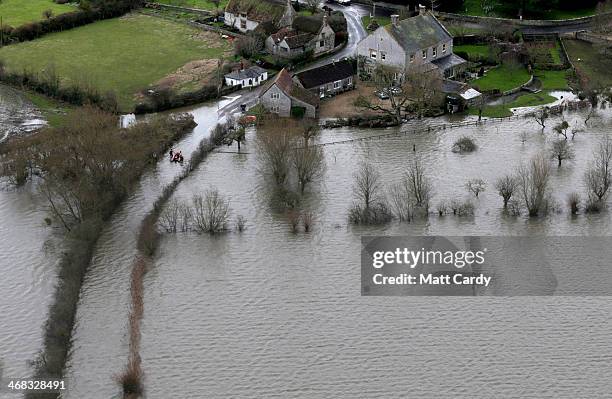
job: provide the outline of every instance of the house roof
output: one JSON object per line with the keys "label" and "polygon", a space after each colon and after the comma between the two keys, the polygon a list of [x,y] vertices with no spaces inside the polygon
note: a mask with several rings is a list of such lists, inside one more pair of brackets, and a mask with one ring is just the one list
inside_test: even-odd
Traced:
{"label": "house roof", "polygon": [[307,70],[297,74],[297,77],[304,88],[308,89],[316,87],[332,82],[345,79],[356,74],[356,62],[352,60],[347,59],[324,65],[320,67]]}
{"label": "house roof", "polygon": [[229,1],[224,11],[234,14],[238,14],[242,13],[246,14],[248,19],[254,21],[259,22],[272,21],[277,22],[284,14],[287,6],[285,2],[278,0],[229,0]]}
{"label": "house roof", "polygon": [[274,79],[265,84],[262,90],[261,95],[265,94],[273,85],[275,85],[288,96],[299,100],[314,106],[319,106],[319,97],[316,95],[294,83],[291,76],[287,70],[283,68],[276,76]]}
{"label": "house roof", "polygon": [[466,63],[467,61],[460,57],[455,54],[450,54],[450,55],[430,61],[434,64],[440,69],[444,71],[456,66]]}
{"label": "house roof", "polygon": [[293,22],[292,27],[297,30],[303,32],[308,32],[313,34],[317,34],[321,28],[323,20],[323,15],[319,14],[312,16],[306,16],[300,15],[295,18]]}
{"label": "house roof", "polygon": [[225,77],[237,80],[241,80],[246,79],[253,78],[255,79],[267,72],[266,70],[258,66],[252,66],[246,69],[233,71],[230,73],[225,75]]}
{"label": "house roof", "polygon": [[275,44],[278,44],[285,40],[290,49],[293,49],[305,46],[306,44],[314,38],[314,35],[310,33],[298,31],[289,27],[284,27],[277,32],[271,35],[272,38]]}
{"label": "house roof", "polygon": [[467,85],[467,84],[448,79],[444,79],[442,82],[442,92],[449,94],[453,94],[458,95],[465,100],[469,100],[481,96],[481,93]]}
{"label": "house roof", "polygon": [[411,53],[429,47],[431,47],[443,41],[447,41],[452,40],[452,36],[440,22],[430,13],[422,14],[410,18],[399,21],[397,25],[391,24],[378,29],[386,29],[390,34],[406,52]]}

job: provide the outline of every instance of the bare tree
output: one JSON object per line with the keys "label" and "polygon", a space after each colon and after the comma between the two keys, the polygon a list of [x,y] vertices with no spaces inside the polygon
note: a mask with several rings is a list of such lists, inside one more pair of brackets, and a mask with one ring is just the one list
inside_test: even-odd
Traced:
{"label": "bare tree", "polygon": [[423,208],[427,212],[429,208],[429,204],[433,194],[433,186],[428,176],[420,158],[416,157],[410,165],[405,177],[406,184],[408,188],[408,192],[413,201],[415,206]]}
{"label": "bare tree", "polygon": [[290,132],[286,131],[285,127],[274,123],[270,123],[258,131],[257,146],[259,154],[259,171],[263,174],[272,176],[277,185],[282,185],[286,182],[291,164],[290,159],[292,143]]}
{"label": "bare tree", "polygon": [[442,90],[442,78],[440,74],[435,71],[431,72],[422,71],[417,68],[413,68],[406,73],[406,79],[405,88],[408,92],[409,96],[413,101],[416,108],[417,117],[423,117],[429,111],[440,108],[444,98]]}
{"label": "bare tree", "polygon": [[301,148],[295,148],[293,151],[292,163],[296,173],[301,193],[303,194],[307,185],[314,180],[314,179],[322,174],[324,165],[323,160],[323,153],[321,147],[315,146],[304,146]]}
{"label": "bare tree", "polygon": [[176,233],[178,229],[180,217],[181,217],[181,204],[176,200],[172,200],[166,207],[160,215],[158,225],[168,233]]}
{"label": "bare tree", "polygon": [[534,113],[534,118],[539,125],[541,126],[542,130],[543,131],[545,127],[545,123],[547,119],[548,119],[550,115],[549,109],[550,108],[546,107]]}
{"label": "bare tree", "polygon": [[354,186],[353,191],[358,200],[362,203],[364,208],[368,209],[375,203],[383,199],[383,186],[381,181],[380,174],[371,163],[364,161],[360,165],[358,170],[354,176]]}
{"label": "bare tree", "polygon": [[594,158],[585,174],[585,183],[588,193],[589,202],[601,204],[608,194],[612,180],[612,173],[611,169],[612,157],[612,140],[609,136],[605,136],[600,143],[598,147],[593,154]]}
{"label": "bare tree", "polygon": [[573,192],[568,195],[568,204],[570,208],[571,214],[574,215],[578,213],[579,212],[580,204],[580,196],[577,192]]}
{"label": "bare tree", "polygon": [[466,184],[466,189],[473,194],[478,198],[480,193],[485,191],[486,187],[486,184],[484,180],[480,179],[470,179]]}
{"label": "bare tree", "polygon": [[518,181],[516,177],[512,175],[506,175],[496,180],[495,187],[498,193],[503,199],[504,208],[507,208],[509,202],[512,197],[518,186]]}
{"label": "bare tree", "polygon": [[234,128],[227,133],[224,138],[223,141],[227,146],[231,146],[235,141],[237,143],[238,151],[239,153],[241,150],[241,143],[244,143],[246,140],[246,132],[245,127],[239,126],[236,128]]}
{"label": "bare tree", "polygon": [[566,140],[557,140],[554,141],[550,150],[552,158],[558,160],[558,166],[561,167],[563,160],[569,160],[574,158],[574,151],[572,147],[571,147]]}
{"label": "bare tree", "polygon": [[216,189],[206,191],[203,195],[198,195],[194,196],[192,204],[193,210],[193,220],[196,231],[200,233],[209,233],[213,234],[226,230],[229,213],[229,205],[228,201],[224,199]]}
{"label": "bare tree", "polygon": [[517,174],[520,192],[522,199],[530,217],[535,217],[547,211],[548,201],[548,187],[550,175],[550,167],[548,163],[542,155],[537,155],[526,165],[519,167]]}

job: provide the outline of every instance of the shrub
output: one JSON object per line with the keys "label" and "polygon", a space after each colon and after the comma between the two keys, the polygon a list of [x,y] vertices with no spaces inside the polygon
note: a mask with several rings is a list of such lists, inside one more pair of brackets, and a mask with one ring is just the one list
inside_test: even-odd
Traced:
{"label": "shrub", "polygon": [[453,144],[452,151],[461,153],[468,152],[472,152],[476,150],[477,149],[477,145],[476,144],[471,138],[466,136],[462,136]]}
{"label": "shrub", "polygon": [[580,202],[580,196],[578,193],[574,192],[568,195],[568,204],[570,208],[571,214],[574,215],[578,213],[579,212]]}
{"label": "shrub", "polygon": [[292,117],[300,119],[304,117],[305,115],[306,109],[303,107],[299,107],[295,106],[297,107],[291,107],[291,115]]}
{"label": "shrub", "polygon": [[228,201],[224,199],[216,189],[207,191],[204,195],[196,195],[193,199],[193,221],[195,229],[200,233],[208,233],[212,234],[222,232],[226,230],[229,213],[229,205]]}
{"label": "shrub", "polygon": [[390,222],[393,218],[392,213],[387,204],[383,202],[379,202],[367,208],[357,204],[355,204],[349,211],[349,221],[354,224],[373,225],[378,225]]}

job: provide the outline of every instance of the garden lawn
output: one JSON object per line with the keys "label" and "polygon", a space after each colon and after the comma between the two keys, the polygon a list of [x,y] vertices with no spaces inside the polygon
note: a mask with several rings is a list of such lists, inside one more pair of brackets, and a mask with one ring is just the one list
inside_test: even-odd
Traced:
{"label": "garden lawn", "polygon": [[503,65],[490,70],[482,77],[471,82],[475,86],[481,91],[487,91],[497,89],[503,92],[516,88],[528,82],[530,78],[530,76],[527,70],[521,66],[513,67]]}
{"label": "garden lawn", "polygon": [[121,111],[130,111],[135,104],[134,95],[138,92],[180,68],[189,61],[196,60],[221,58],[230,46],[217,35],[202,32],[183,24],[143,15],[132,14],[121,18],[101,21],[67,31],[50,34],[36,40],[4,47],[0,51],[0,57],[11,71],[21,72],[25,69],[35,72],[40,72],[50,66],[54,67],[63,84],[74,83],[93,86],[101,92],[116,91]]}
{"label": "garden lawn", "polygon": [[372,19],[374,19],[378,22],[379,26],[385,26],[391,23],[390,18],[391,17],[381,16],[372,17],[368,16],[364,16],[361,20],[364,28],[367,29],[367,27],[370,23]]}
{"label": "garden lawn", "polygon": [[564,70],[560,71],[540,70],[536,70],[535,75],[542,83],[541,90],[565,90],[569,89],[567,78],[568,72]]}
{"label": "garden lawn", "polygon": [[206,0],[155,0],[155,2],[177,6],[213,11],[217,9],[220,10],[224,10],[229,0],[220,0],[218,8],[213,2]]}
{"label": "garden lawn", "polygon": [[[514,100],[508,103],[496,105],[486,106],[483,109],[482,117],[489,117],[498,118],[511,116],[513,114],[511,110],[513,108],[524,107],[528,107],[549,104],[555,102],[556,98],[545,93],[531,93],[529,94],[525,94],[518,97]],[[479,112],[478,107],[472,107],[468,109],[470,115],[478,115]]]}
{"label": "garden lawn", "polygon": [[38,21],[44,19],[43,12],[46,10],[51,10],[53,15],[57,15],[76,10],[75,6],[68,4],[57,4],[50,0],[0,0],[0,15],[4,26],[11,26],[15,28],[29,22]]}
{"label": "garden lawn", "polygon": [[478,57],[486,59],[489,55],[489,46],[485,44],[483,45],[459,45],[453,46],[454,53],[464,52],[467,53],[470,59],[474,59]]}

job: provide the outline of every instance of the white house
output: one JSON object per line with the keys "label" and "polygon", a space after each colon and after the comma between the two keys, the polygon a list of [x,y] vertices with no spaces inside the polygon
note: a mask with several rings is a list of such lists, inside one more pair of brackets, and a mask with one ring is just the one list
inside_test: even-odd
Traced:
{"label": "white house", "polygon": [[225,75],[224,76],[226,85],[231,87],[234,86],[240,86],[243,88],[254,87],[259,85],[268,79],[268,71],[258,66],[253,66],[246,69],[237,70]]}

